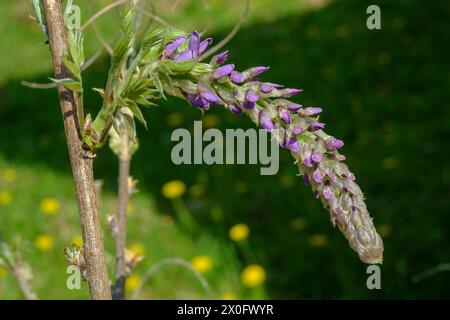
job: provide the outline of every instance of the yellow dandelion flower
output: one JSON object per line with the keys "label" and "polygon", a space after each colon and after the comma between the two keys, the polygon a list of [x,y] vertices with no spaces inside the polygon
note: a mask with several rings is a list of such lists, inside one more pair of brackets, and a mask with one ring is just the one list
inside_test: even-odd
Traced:
{"label": "yellow dandelion flower", "polygon": [[46,197],[48,198],[45,198],[41,201],[40,208],[43,213],[47,215],[54,215],[58,213],[60,209],[60,205],[59,201],[55,198],[51,197]]}
{"label": "yellow dandelion flower", "polygon": [[146,255],[145,254],[145,246],[139,243],[135,243],[130,246],[129,250],[135,254],[142,256]]}
{"label": "yellow dandelion flower", "polygon": [[130,275],[126,280],[126,285],[125,283],[126,291],[132,291],[136,289],[139,285],[141,281],[141,277],[137,275]]}
{"label": "yellow dandelion flower", "polygon": [[217,127],[220,121],[219,117],[217,115],[211,114],[209,114],[202,117],[202,119],[203,127],[206,128]]}
{"label": "yellow dandelion flower", "polygon": [[162,188],[162,193],[164,197],[171,199],[173,199],[181,197],[186,191],[186,186],[183,182],[178,180],[176,180],[165,183]]}
{"label": "yellow dandelion flower", "polygon": [[204,187],[201,185],[199,184],[195,184],[191,186],[189,190],[189,193],[192,197],[197,198],[203,195],[204,193]]}
{"label": "yellow dandelion flower", "polygon": [[291,223],[291,228],[295,231],[299,231],[303,229],[307,226],[307,222],[305,218],[299,217],[300,218],[296,218],[292,220],[291,219],[290,225]]}
{"label": "yellow dandelion flower", "polygon": [[8,270],[2,266],[0,266],[0,279],[4,278],[8,274]]}
{"label": "yellow dandelion flower", "polygon": [[81,248],[82,246],[83,248],[83,240],[81,236],[79,235],[72,237],[71,242],[73,244]]}
{"label": "yellow dandelion flower", "polygon": [[391,226],[387,225],[379,225],[378,228],[377,228],[380,235],[380,236],[385,237],[387,237],[391,235],[392,234],[392,230]]}
{"label": "yellow dandelion flower", "polygon": [[203,273],[208,271],[212,269],[213,265],[213,263],[212,259],[208,256],[195,256],[191,261],[191,263],[194,269],[196,269],[198,272]]}
{"label": "yellow dandelion flower", "polygon": [[233,226],[229,231],[229,236],[232,240],[238,242],[247,239],[249,235],[250,231],[249,227],[245,224],[241,223]]}
{"label": "yellow dandelion flower", "polygon": [[183,114],[179,113],[171,113],[167,118],[167,124],[172,127],[177,127],[181,125],[184,121],[184,119]]}
{"label": "yellow dandelion flower", "polygon": [[132,202],[128,202],[127,207],[127,214],[132,214],[134,212],[135,208]]}
{"label": "yellow dandelion flower", "polygon": [[236,300],[238,299],[236,295],[230,292],[225,292],[227,293],[222,294],[221,299],[224,300]]}
{"label": "yellow dandelion flower", "polygon": [[50,236],[45,234],[41,234],[43,235],[40,235],[36,238],[35,243],[36,248],[40,250],[41,251],[48,251],[52,249],[54,244],[53,238]]}
{"label": "yellow dandelion flower", "polygon": [[9,205],[12,201],[12,193],[10,191],[4,190],[5,191],[0,191],[0,205]]}
{"label": "yellow dandelion flower", "polygon": [[329,241],[328,238],[328,236],[324,234],[313,234],[309,239],[309,244],[314,247],[322,247],[327,245]]}
{"label": "yellow dandelion flower", "polygon": [[265,282],[266,278],[266,272],[262,266],[254,264],[255,265],[250,265],[246,267],[243,271],[241,275],[241,282],[246,286],[250,288],[254,288],[259,287]]}
{"label": "yellow dandelion flower", "polygon": [[15,181],[17,177],[17,174],[15,170],[10,168],[6,169],[5,169],[2,174],[2,177],[5,182],[10,183]]}

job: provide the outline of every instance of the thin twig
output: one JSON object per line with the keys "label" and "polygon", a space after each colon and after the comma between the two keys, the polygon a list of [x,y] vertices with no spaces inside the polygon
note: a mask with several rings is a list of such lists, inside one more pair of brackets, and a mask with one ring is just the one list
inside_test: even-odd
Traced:
{"label": "thin twig", "polygon": [[207,281],[198,271],[194,269],[190,263],[183,259],[179,258],[168,258],[160,261],[151,268],[147,270],[142,279],[138,287],[134,291],[131,297],[131,300],[136,300],[140,294],[145,283],[159,270],[163,267],[169,265],[179,265],[184,267],[191,271],[195,276],[208,296],[212,295],[211,289]]}
{"label": "thin twig", "polygon": [[119,173],[118,207],[117,222],[117,232],[115,235],[115,249],[116,259],[115,280],[115,284],[113,288],[113,300],[122,300],[125,298],[126,268],[126,261],[125,257],[126,253],[126,217],[130,193],[129,178],[131,157],[129,136],[125,127],[120,133]]}
{"label": "thin twig", "polygon": [[437,273],[444,271],[450,271],[450,263],[443,263],[436,266],[426,270],[416,275],[412,278],[412,282],[415,284]]}
{"label": "thin twig", "polygon": [[[22,262],[20,254],[16,251],[13,251],[9,245],[0,237],[1,250],[0,256],[6,265],[7,269],[13,274],[17,281],[22,292],[27,300],[38,300],[36,293],[32,289],[29,282],[30,276],[27,272]],[[2,256],[1,252],[8,252],[11,258],[12,259],[8,259]]]}
{"label": "thin twig", "polygon": [[[92,299],[111,299],[110,287],[104,251],[101,227],[96,198],[93,174],[93,160],[82,156],[81,149],[80,124],[77,115],[78,106],[75,101],[74,93],[60,84],[58,87],[61,110],[63,115],[66,137],[75,185],[80,217],[81,231],[83,238],[87,278]],[[68,77],[70,73],[64,66],[63,59],[68,51],[68,46],[60,0],[43,0],[44,9],[47,26],[49,41],[56,78],[61,79]]]}
{"label": "thin twig", "polygon": [[208,50],[200,57],[200,61],[201,61],[211,56],[215,53],[221,49],[233,39],[233,38],[238,32],[244,23],[247,18],[250,8],[250,0],[246,0],[245,8],[243,13],[239,21],[228,35],[216,45],[212,47],[212,48]]}

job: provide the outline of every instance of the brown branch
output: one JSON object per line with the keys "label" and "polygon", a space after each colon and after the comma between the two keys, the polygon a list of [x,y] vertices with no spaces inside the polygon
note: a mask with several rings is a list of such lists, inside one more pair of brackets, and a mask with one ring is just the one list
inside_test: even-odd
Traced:
{"label": "brown branch", "polygon": [[[101,227],[96,201],[93,173],[93,160],[82,157],[79,122],[77,118],[77,107],[73,93],[60,85],[58,88],[60,104],[63,116],[66,135],[78,203],[85,254],[87,278],[92,299],[111,299],[110,287],[105,259]],[[63,65],[63,57],[68,52],[68,47],[60,0],[45,0],[43,1],[50,45],[56,78],[60,79],[65,78],[70,74]]]}
{"label": "brown branch", "polygon": [[125,297],[125,284],[127,275],[126,268],[126,217],[131,188],[129,181],[130,165],[131,159],[130,144],[127,130],[124,128],[120,133],[119,171],[118,209],[118,213],[116,222],[117,226],[115,237],[116,266],[115,273],[115,284],[113,288],[113,299],[118,300],[123,300]]}

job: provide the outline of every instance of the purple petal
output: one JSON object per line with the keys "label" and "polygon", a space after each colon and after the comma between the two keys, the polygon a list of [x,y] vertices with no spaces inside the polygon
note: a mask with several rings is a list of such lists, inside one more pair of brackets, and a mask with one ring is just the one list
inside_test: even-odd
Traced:
{"label": "purple petal", "polygon": [[309,115],[314,115],[318,114],[322,112],[322,109],[318,107],[309,107],[305,109],[305,110],[308,116]]}
{"label": "purple petal", "polygon": [[230,77],[231,81],[236,84],[240,84],[244,82],[245,80],[245,78],[243,74],[239,72],[235,71],[232,71]]}
{"label": "purple petal", "polygon": [[180,53],[173,58],[174,61],[180,62],[185,61],[192,60],[196,58],[196,55],[194,51],[189,49],[189,50],[184,51]]}
{"label": "purple petal", "polygon": [[214,104],[221,104],[222,102],[222,101],[217,94],[216,94],[212,91],[206,88],[202,87],[200,87],[199,91],[202,98],[207,101]]}
{"label": "purple petal", "polygon": [[309,180],[309,176],[307,174],[303,174],[303,178],[304,182],[305,185],[309,185],[310,181]]}
{"label": "purple petal", "polygon": [[316,131],[324,128],[326,124],[318,122],[313,122],[308,129],[310,131]]}
{"label": "purple petal", "polygon": [[215,80],[219,79],[226,76],[230,75],[234,68],[234,64],[229,64],[219,67],[213,72],[212,77]]}
{"label": "purple petal", "polygon": [[260,87],[261,92],[266,94],[271,92],[274,88],[278,88],[282,87],[281,85],[270,83],[263,83]]}
{"label": "purple petal", "polygon": [[287,148],[296,153],[300,151],[300,145],[297,139],[295,138],[290,138],[287,144]]}
{"label": "purple petal", "polygon": [[298,104],[292,103],[293,104],[289,104],[287,108],[288,108],[288,110],[294,113],[296,113],[301,107],[302,109],[302,106]]}
{"label": "purple petal", "polygon": [[243,113],[242,109],[237,105],[235,104],[229,104],[228,107],[233,113],[238,115]]}
{"label": "purple petal", "polygon": [[242,104],[243,105],[245,109],[250,110],[254,108],[255,107],[255,103],[251,102],[244,101]]}
{"label": "purple petal", "polygon": [[198,32],[197,31],[193,31],[189,40],[189,49],[195,52],[195,53],[199,53],[200,45],[200,37]]}
{"label": "purple petal", "polygon": [[260,98],[256,92],[250,89],[251,90],[247,90],[246,95],[246,102],[252,103],[256,103]]}
{"label": "purple petal", "polygon": [[323,179],[323,175],[319,169],[316,169],[313,174],[313,180],[317,183],[322,183]]}
{"label": "purple petal", "polygon": [[164,50],[164,57],[167,58],[171,57],[183,43],[186,39],[185,35],[174,40],[168,44],[166,46]]}
{"label": "purple petal", "polygon": [[202,54],[208,47],[213,42],[212,38],[208,38],[206,39],[200,43],[199,50],[199,54]]}
{"label": "purple petal", "polygon": [[270,132],[273,130],[274,126],[274,125],[267,111],[263,109],[262,109],[259,114],[259,121],[261,125],[266,131]]}
{"label": "purple petal", "polygon": [[290,115],[288,111],[284,109],[280,109],[279,111],[281,120],[287,124],[290,124],[292,120]]}
{"label": "purple petal", "polygon": [[227,60],[228,56],[228,51],[226,51],[222,53],[213,57],[212,62],[215,62],[217,64],[222,64]]}
{"label": "purple petal", "polygon": [[326,143],[327,147],[330,149],[335,149],[337,150],[343,147],[344,146],[344,142],[341,140],[337,139],[333,137],[329,139],[328,139]]}
{"label": "purple petal", "polygon": [[303,91],[299,89],[289,89],[291,88],[287,89],[280,90],[280,92],[282,96],[287,98],[299,93]]}
{"label": "purple petal", "polygon": [[333,193],[330,187],[328,186],[326,186],[323,191],[323,195],[325,199],[330,200],[333,194]]}
{"label": "purple petal", "polygon": [[187,94],[186,96],[188,101],[193,105],[199,108],[207,110],[208,108],[209,110],[209,103],[204,99],[198,95],[192,94]]}
{"label": "purple petal", "polygon": [[270,67],[260,66],[256,67],[254,67],[245,71],[245,72],[250,74],[253,78],[254,77],[265,72],[270,69]]}
{"label": "purple petal", "polygon": [[311,160],[311,157],[308,157],[304,159],[303,162],[303,163],[306,167],[311,168],[313,167],[313,164]]}
{"label": "purple petal", "polygon": [[303,128],[301,127],[294,127],[293,131],[292,132],[293,135],[298,135],[302,133],[303,132]]}
{"label": "purple petal", "polygon": [[319,153],[313,153],[312,158],[311,156],[312,161],[317,162],[315,163],[319,163],[323,160],[323,156]]}

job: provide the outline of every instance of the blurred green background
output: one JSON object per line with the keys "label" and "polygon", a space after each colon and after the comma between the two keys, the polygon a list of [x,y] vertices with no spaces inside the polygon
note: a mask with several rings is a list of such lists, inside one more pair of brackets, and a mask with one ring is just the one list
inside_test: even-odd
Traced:
{"label": "blurred green background", "polygon": [[[328,214],[299,178],[288,152],[281,152],[280,172],[275,176],[259,176],[259,166],[173,165],[170,159],[172,130],[179,127],[191,128],[194,120],[204,119],[204,126],[226,128],[253,127],[248,119],[235,117],[217,106],[203,115],[182,101],[169,99],[158,107],[144,111],[149,125],[148,132],[139,127],[141,147],[132,162],[132,175],[139,180],[139,193],[133,197],[129,210],[128,243],[131,250],[144,254],[145,259],[133,274],[127,286],[129,294],[136,288],[146,271],[163,259],[173,257],[184,259],[200,272],[212,288],[209,295],[188,268],[171,264],[161,268],[145,283],[140,298],[267,298],[284,299],[351,298],[448,298],[450,274],[442,271],[417,283],[412,282],[413,276],[442,263],[450,263],[450,169],[448,155],[450,148],[449,67],[450,7],[446,1],[378,0],[382,16],[382,30],[366,29],[366,9],[373,1],[360,0],[252,0],[249,17],[243,27],[228,45],[231,59],[240,70],[257,65],[271,65],[271,70],[263,76],[264,80],[305,89],[295,101],[324,108],[322,119],[327,125],[327,132],[346,141],[343,152],[367,199],[367,204],[385,244],[385,256],[382,268],[382,290],[369,291],[366,287],[366,267],[349,247],[342,234],[331,226]],[[38,26],[27,17],[32,12],[27,0],[11,1],[1,0],[0,5],[0,222],[0,233],[19,250],[33,273],[32,286],[42,299],[88,299],[88,290],[66,290],[66,264],[63,253],[64,245],[79,241],[79,222],[56,90],[35,90],[21,86],[21,80],[47,82],[52,70],[48,48]],[[156,13],[177,28],[205,30],[218,42],[234,27],[244,8],[244,0],[196,0],[166,1],[156,0],[152,2]],[[107,226],[107,217],[116,211],[117,159],[107,147],[98,154],[95,166],[96,178],[104,181],[101,209],[109,265],[113,274],[113,241]],[[93,113],[99,109],[100,99],[87,88],[104,86],[109,60],[104,56],[85,73],[86,106]],[[13,277],[4,269],[0,269],[0,299],[21,299],[22,295]],[[97,26],[106,39],[114,39],[120,16],[114,11],[98,20]],[[180,181],[187,187],[181,198],[169,200],[160,189],[169,181]],[[188,210],[200,228],[193,234],[180,227],[176,215],[181,210]],[[230,239],[229,228],[240,223],[247,225],[251,232],[246,239],[237,242]],[[87,57],[93,54],[101,47],[90,29],[85,35]],[[95,11],[113,1],[92,1]],[[75,1],[82,4],[85,21],[89,12],[84,1]],[[245,269],[249,264],[261,267]]]}

